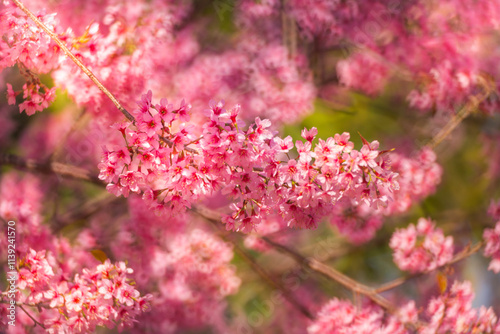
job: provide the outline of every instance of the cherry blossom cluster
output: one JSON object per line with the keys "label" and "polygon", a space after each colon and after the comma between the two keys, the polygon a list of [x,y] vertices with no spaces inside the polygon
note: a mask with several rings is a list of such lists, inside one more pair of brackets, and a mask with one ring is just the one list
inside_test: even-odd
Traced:
{"label": "cherry blossom cluster", "polygon": [[388,159],[393,171],[399,173],[398,182],[401,190],[395,193],[394,201],[390,202],[388,206],[384,210],[384,214],[391,215],[408,211],[411,205],[424,199],[431,194],[435,192],[437,187],[440,183],[443,170],[436,160],[436,154],[429,147],[424,147],[409,157],[399,153],[393,152],[389,153]]}
{"label": "cherry blossom cluster", "polygon": [[330,223],[337,228],[339,233],[346,237],[351,243],[357,244],[361,244],[370,240],[375,236],[376,232],[383,224],[383,217],[379,209],[375,209],[365,205],[353,205],[349,203],[343,206],[339,205],[335,208],[330,220]]}
{"label": "cherry blossom cluster", "polygon": [[[88,66],[106,85],[118,88],[117,94],[126,106],[133,103],[135,94],[139,94],[146,82],[145,75],[159,69],[161,63],[163,67],[180,62],[176,56],[186,56],[190,58],[197,48],[193,40],[189,38],[180,38],[176,41],[171,41],[172,26],[183,18],[189,6],[170,4],[160,1],[151,2],[145,1],[132,12],[126,10],[127,2],[106,1],[97,6],[76,1],[70,1],[60,4],[34,0],[29,0],[24,4],[36,13],[39,19],[62,40],[75,56]],[[0,43],[0,70],[17,64],[24,76],[23,69],[31,74],[32,79],[38,74],[51,72],[52,77],[57,85],[67,90],[77,103],[86,107],[93,112],[113,110],[113,108],[102,109],[103,106],[112,106],[111,102],[103,99],[103,95],[97,87],[67,59],[55,42],[10,1],[4,1],[5,5],[0,10],[0,34],[4,37]],[[35,85],[29,90],[30,82],[24,92],[39,92],[28,96],[28,100],[20,106],[22,110],[26,109],[28,114],[41,110],[53,99],[53,90],[47,91],[42,95]],[[88,15],[74,15],[73,9],[77,7]],[[57,14],[46,14],[46,8],[52,10],[59,9]],[[179,48],[185,48],[185,53],[171,52]],[[65,30],[61,29],[64,25],[72,27]],[[117,117],[117,111],[109,113]],[[93,12],[95,19],[88,18]],[[154,47],[155,53],[151,51]],[[100,8],[101,4],[105,9]]]}
{"label": "cherry blossom cluster", "polygon": [[[45,32],[40,29],[15,6],[11,1],[4,3],[5,8],[0,11],[0,31],[3,37],[0,41],[0,71],[16,64],[27,81],[22,88],[24,101],[19,106],[21,112],[25,111],[27,115],[32,115],[37,111],[42,111],[55,99],[55,88],[48,88],[41,82],[33,71],[40,73],[46,73],[54,69],[63,58],[58,47]],[[48,15],[42,12],[37,17],[46,25],[59,34],[63,33],[54,14]],[[20,93],[14,91],[11,85],[7,83],[7,96],[9,105],[16,104],[16,96]]]}
{"label": "cherry blossom cluster", "polygon": [[[72,245],[67,238],[53,234],[47,225],[42,223],[42,206],[45,192],[51,187],[50,179],[46,180],[48,184],[40,181],[40,179],[32,175],[28,175],[21,177],[12,171],[2,175],[0,186],[0,217],[4,223],[13,219],[16,223],[16,250],[21,254],[27,254],[30,248],[36,251],[46,251],[54,254],[58,254],[59,268],[68,277],[81,270],[84,265],[93,265],[97,262],[90,252],[95,243],[89,238],[84,242],[78,239]],[[7,239],[1,238],[0,243],[0,255],[7,259]],[[83,230],[82,235],[89,231]]]}
{"label": "cherry blossom cluster", "polygon": [[[26,254],[28,251],[28,247],[35,247],[31,245],[37,245],[36,251],[44,249],[55,251],[57,243],[46,226],[42,225],[42,218],[40,214],[43,196],[39,181],[35,176],[29,175],[21,178],[14,173],[7,173],[2,175],[0,186],[0,217],[5,221],[13,220],[18,223],[16,233],[18,242],[17,247],[17,251]],[[0,242],[0,254],[6,256],[7,252],[7,240],[1,237]],[[12,189],[17,189],[17,191],[12,191]]]}
{"label": "cherry blossom cluster", "polygon": [[[14,173],[4,173],[2,177],[0,187],[0,216],[4,222],[11,220],[16,221],[16,252],[18,259],[18,286],[22,293],[18,294],[17,301],[39,308],[39,321],[45,324],[48,331],[73,333],[93,331],[93,327],[103,325],[116,327],[132,326],[133,318],[141,312],[140,307],[145,307],[145,302],[151,297],[138,297],[136,291],[128,277],[131,272],[122,262],[115,265],[108,262],[91,271],[83,268],[97,262],[90,252],[95,245],[95,241],[88,230],[83,230],[71,245],[66,238],[52,234],[46,225],[42,224],[41,210],[44,189],[48,186],[35,177],[29,175],[22,178]],[[123,286],[123,290],[114,289],[115,297],[99,295],[97,290],[110,282],[116,282],[117,286]],[[26,326],[31,328],[33,321],[27,317],[19,316],[19,327]],[[7,258],[6,238],[0,238],[0,252],[3,258]],[[107,278],[97,271],[104,266],[112,271]],[[132,303],[132,299],[126,296],[128,294],[143,304]],[[96,314],[87,313],[94,305]],[[4,311],[3,306],[0,312]]]}
{"label": "cherry blossom cluster", "polygon": [[393,152],[387,153],[387,157],[385,163],[390,166],[391,170],[398,175],[399,191],[393,193],[393,200],[389,202],[385,207],[376,208],[365,205],[355,205],[348,199],[336,205],[330,221],[337,228],[340,233],[348,238],[350,242],[357,244],[363,243],[370,240],[374,237],[377,230],[382,226],[385,217],[403,213],[408,211],[412,205],[420,201],[435,191],[437,186],[441,182],[442,168],[436,161],[436,155],[430,148],[424,147],[413,155],[409,157],[399,153]]}
{"label": "cherry blossom cluster", "polygon": [[[145,318],[159,318],[163,324],[166,320],[175,328],[199,328],[209,324],[215,329],[227,326],[224,321],[225,297],[236,293],[240,285],[240,280],[236,275],[236,269],[229,263],[233,256],[232,247],[210,233],[199,230],[195,230],[190,233],[179,235],[169,244],[170,253],[159,250],[155,253],[154,261],[163,263],[162,267],[155,269],[155,275],[158,279],[159,286],[159,295],[153,304],[156,309],[151,315],[147,314]],[[171,317],[166,318],[165,314],[171,313]]]}
{"label": "cherry blossom cluster", "polygon": [[227,326],[224,316],[226,305],[224,298],[237,292],[241,281],[236,275],[236,270],[230,263],[233,256],[232,247],[212,234],[197,229],[189,233],[177,235],[168,245],[168,249],[160,247],[154,247],[153,256],[149,264],[152,270],[147,285],[158,285],[158,291],[152,303],[152,312],[144,315],[138,327],[168,333],[181,329],[198,329],[208,325],[221,332]]}
{"label": "cherry blossom cluster", "polygon": [[[62,57],[57,46],[48,35],[36,26],[15,4],[10,1],[3,1],[2,11],[0,9],[0,30],[4,38],[0,42],[0,70],[14,65],[18,62],[29,69],[35,69],[42,73],[46,73],[53,69],[55,64],[59,63],[59,58]],[[64,33],[59,25],[55,14],[48,14],[40,12],[37,17],[48,27],[60,35]]]}
{"label": "cherry blossom cluster", "polygon": [[373,305],[367,305],[357,309],[351,302],[334,298],[324,305],[318,313],[315,320],[307,329],[307,334],[333,334],[356,333],[399,334],[404,334],[408,333],[403,323],[397,318],[393,316],[387,317],[382,309]]}
{"label": "cherry blossom cluster", "polygon": [[412,223],[406,229],[399,229],[395,231],[388,245],[392,248],[394,261],[401,270],[408,271],[412,273],[431,271],[445,264],[451,260],[453,256],[453,239],[451,236],[445,237],[441,229],[435,228],[435,224],[429,220],[421,217],[415,227]]}
{"label": "cherry blossom cluster", "polygon": [[[380,93],[385,86],[388,80],[389,70],[388,66],[376,59],[373,55],[361,53],[355,53],[354,55],[344,60],[339,61],[337,65],[337,71],[341,84],[364,92],[368,94],[373,95]],[[371,70],[367,70],[368,67]]]}
{"label": "cherry blossom cluster", "polygon": [[24,259],[20,260],[18,285],[20,289],[29,293],[19,295],[19,302],[32,306],[40,307],[40,317],[44,319],[44,324],[49,332],[66,332],[71,333],[90,332],[94,331],[96,326],[102,326],[123,328],[132,326],[135,317],[147,309],[150,295],[141,297],[139,292],[134,288],[133,283],[128,277],[133,271],[122,262],[113,264],[108,260],[92,270],[84,269],[81,274],[76,274],[73,281],[67,280],[64,276],[56,275],[53,268],[47,260],[45,251],[37,252],[31,249]]}
{"label": "cherry blossom cluster", "polygon": [[[404,75],[418,84],[407,97],[411,105],[422,110],[430,110],[434,108],[452,112],[456,106],[466,101],[468,95],[473,94],[479,89],[486,78],[483,73],[488,73],[498,85],[500,72],[491,69],[490,65],[499,56],[497,52],[490,52],[489,42],[499,25],[498,16],[500,9],[498,2],[493,0],[478,2],[471,0],[462,1],[450,0],[434,2],[415,0],[407,2],[365,1],[329,3],[325,1],[314,2],[312,10],[308,1],[297,0],[289,2],[290,10],[304,34],[319,38],[327,45],[340,46],[349,55],[346,60],[338,63],[340,81],[353,87],[369,93],[380,91],[391,72]],[[482,103],[482,110],[491,111],[495,109],[496,101]],[[369,84],[362,81],[371,72]],[[364,64],[364,71],[359,71],[360,64]],[[319,10],[325,11],[318,15]]]}
{"label": "cherry blossom cluster", "polygon": [[153,105],[151,91],[143,95],[138,108],[133,113],[136,118],[135,128],[130,122],[115,125],[123,135],[127,145],[106,151],[99,167],[101,171],[98,177],[108,183],[107,189],[116,195],[128,196],[130,192],[141,193],[152,209],[161,213],[165,211],[173,213],[183,210],[202,196],[221,190],[233,198],[232,214],[224,218],[227,229],[251,231],[261,218],[271,212],[278,212],[289,227],[314,228],[320,218],[326,215],[337,201],[345,197],[359,203],[378,206],[387,204],[398,185],[395,179],[397,175],[384,167],[384,159],[379,157],[378,142],[365,143],[360,151],[355,150],[348,133],[322,140],[313,148],[312,143],[317,133],[315,128],[301,131],[305,142],[299,141],[295,143],[299,155],[296,160],[289,157],[294,144],[291,137],[282,139],[270,130],[271,121],[258,118],[244,131],[244,125],[238,118],[239,106],[226,110],[223,102],[211,102],[207,113],[208,119],[200,129],[183,123],[175,125],[175,121],[183,122],[189,120],[189,106],[183,102],[177,109],[163,98],[159,104]]}
{"label": "cherry blossom cluster", "polygon": [[[400,153],[390,152],[386,154],[385,164],[390,167],[391,171],[398,174],[397,181],[400,189],[392,194],[393,200],[388,202],[386,207],[375,207],[364,204],[357,205],[345,197],[336,204],[331,213],[330,223],[336,227],[339,233],[346,237],[351,243],[361,244],[371,240],[382,226],[387,217],[407,212],[413,204],[417,203],[431,194],[435,192],[437,186],[440,182],[443,171],[441,166],[436,161],[436,155],[430,148],[425,147],[408,157]],[[272,216],[266,216],[258,226],[257,232],[262,235],[275,232],[284,227],[280,224],[280,220]],[[249,235],[247,239],[246,244],[264,251],[268,246],[253,235]]]}
{"label": "cherry blossom cluster", "polygon": [[[240,279],[235,276],[235,269],[228,265],[233,257],[232,247],[218,239],[209,233],[197,229],[192,231],[189,235],[180,235],[170,244],[170,248],[174,250],[169,256],[167,263],[168,267],[175,268],[177,277],[172,281],[174,285],[182,282],[193,287],[199,282],[203,281],[205,286],[208,290],[213,290],[221,298],[236,292],[240,284]],[[191,295],[190,298],[200,298],[200,296]]]}
{"label": "cherry blossom cluster", "polygon": [[500,323],[492,308],[480,307],[479,312],[471,306],[474,296],[471,283],[467,281],[461,282],[455,281],[449,290],[443,294],[431,299],[426,309],[426,315],[430,321],[418,332],[424,334],[467,333],[486,333],[495,334],[500,332]]}

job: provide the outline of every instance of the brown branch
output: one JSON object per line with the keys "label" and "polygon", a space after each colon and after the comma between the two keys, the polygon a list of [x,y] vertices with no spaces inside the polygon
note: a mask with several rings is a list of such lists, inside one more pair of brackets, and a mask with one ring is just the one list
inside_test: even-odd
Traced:
{"label": "brown branch", "polygon": [[13,166],[30,171],[46,174],[54,174],[73,179],[83,180],[98,185],[105,186],[104,183],[87,170],[78,167],[55,162],[42,163],[32,159],[24,159],[11,154],[0,154],[0,165],[8,165]]}
{"label": "brown branch", "polygon": [[24,5],[21,1],[17,0],[12,0],[16,5],[19,8],[29,17],[33,20],[38,27],[46,32],[63,51],[94,83],[114,104],[123,115],[128,119],[134,123],[134,118],[119,102],[113,95],[97,78],[69,49],[58,37],[54,32],[53,32],[42,22],[28,9]]}
{"label": "brown branch", "polygon": [[274,288],[280,290],[283,295],[283,297],[302,313],[305,316],[310,319],[314,319],[314,317],[310,311],[292,295],[290,291],[281,284],[274,279],[244,250],[237,243],[230,240],[233,243],[236,254],[237,253],[251,266],[254,271],[270,285]]}
{"label": "brown branch", "polygon": [[423,276],[430,273],[445,267],[449,266],[458,262],[464,259],[477,252],[481,249],[485,242],[481,241],[474,245],[465,247],[462,251],[456,254],[450,261],[443,265],[433,270],[428,271],[411,275],[405,277],[401,277],[394,280],[386,283],[375,289],[375,292],[379,293],[393,289],[403,284],[412,279]]}
{"label": "brown branch", "polygon": [[30,318],[34,321],[34,325],[36,328],[36,325],[40,326],[41,328],[46,329],[44,325],[35,319],[21,304],[17,304],[17,306],[23,310],[28,316]]}
{"label": "brown branch", "polygon": [[375,290],[367,286],[356,281],[333,268],[326,265],[310,257],[306,258],[297,252],[283,245],[277,243],[266,237],[261,237],[261,239],[277,250],[290,256],[293,258],[299,263],[322,275],[339,283],[353,292],[364,295],[385,309],[392,313],[396,310],[389,301],[375,292]]}

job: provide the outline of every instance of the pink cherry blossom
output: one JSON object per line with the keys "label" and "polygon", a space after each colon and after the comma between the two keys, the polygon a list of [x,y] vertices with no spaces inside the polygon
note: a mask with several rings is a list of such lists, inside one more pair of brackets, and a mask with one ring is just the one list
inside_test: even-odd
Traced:
{"label": "pink cherry blossom", "polygon": [[488,268],[490,270],[496,273],[500,273],[500,221],[496,223],[496,224],[494,229],[485,229],[484,234],[483,232],[483,237],[486,243],[486,246],[484,250],[484,255],[488,257],[493,257]]}
{"label": "pink cherry blossom", "polygon": [[442,230],[435,227],[433,223],[429,220],[424,218],[419,218],[416,228],[412,223],[405,229],[398,229],[393,235],[390,241],[389,245],[394,251],[393,255],[394,261],[400,269],[412,272],[412,273],[429,271],[445,264],[453,258],[453,238],[444,236]]}

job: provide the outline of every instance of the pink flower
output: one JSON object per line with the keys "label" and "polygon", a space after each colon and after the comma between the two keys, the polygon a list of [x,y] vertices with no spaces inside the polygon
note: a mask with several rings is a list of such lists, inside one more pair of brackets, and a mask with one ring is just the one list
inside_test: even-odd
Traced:
{"label": "pink flower", "polygon": [[126,304],[124,305],[130,306],[134,305],[135,299],[139,297],[140,293],[139,292],[128,285],[127,285],[118,290],[117,288],[118,293],[117,291],[116,297],[121,304]]}
{"label": "pink flower", "polygon": [[152,116],[148,113],[143,113],[137,117],[137,123],[138,129],[144,133],[149,137],[150,137],[156,134],[158,130],[162,129],[162,125],[160,115],[156,114],[157,115]]}
{"label": "pink flower", "polygon": [[283,139],[279,138],[275,138],[276,144],[277,144],[279,148],[279,152],[287,153],[288,152],[293,148],[293,140],[291,136],[287,136],[287,137]]}
{"label": "pink flower", "polygon": [[180,104],[180,107],[176,110],[173,112],[177,114],[180,121],[188,122],[190,120],[190,116],[188,112],[191,110],[191,105],[186,103],[183,99]]}
{"label": "pink flower", "polygon": [[130,152],[125,148],[120,148],[120,149],[110,152],[108,156],[109,162],[113,163],[114,164],[120,169],[123,165],[127,165],[131,163],[131,159]]}
{"label": "pink flower", "polygon": [[168,123],[172,122],[175,118],[175,116],[173,113],[174,108],[172,104],[168,104],[168,100],[165,98],[160,99],[160,103],[155,106],[157,111],[161,118],[164,122]]}
{"label": "pink flower", "polygon": [[68,290],[67,283],[65,282],[61,282],[61,283],[57,285],[55,289],[53,289],[49,290],[44,293],[44,297],[49,300],[50,300],[50,305],[48,305],[52,308],[62,305],[64,302],[64,295],[67,291]]}
{"label": "pink flower", "polygon": [[130,191],[135,192],[139,192],[140,188],[139,187],[139,183],[142,177],[142,174],[138,172],[129,171],[127,172],[119,175],[120,179],[120,182],[121,186],[128,188]]}
{"label": "pink flower", "polygon": [[334,135],[334,139],[339,146],[343,147],[343,151],[346,153],[349,153],[354,147],[354,143],[353,143],[349,141],[350,135],[349,133],[345,132],[341,135],[337,134]]}
{"label": "pink flower", "polygon": [[378,157],[378,151],[371,150],[367,145],[363,145],[362,149],[360,151],[361,154],[360,159],[358,163],[359,166],[365,166],[369,167],[374,168],[378,165],[377,164],[374,159]]}
{"label": "pink flower", "polygon": [[34,101],[30,99],[25,101],[20,104],[19,103],[20,112],[25,111],[28,116],[30,116],[36,113],[36,111],[40,111],[42,110],[38,104]]}
{"label": "pink flower", "polygon": [[147,113],[152,104],[152,91],[150,90],[148,90],[147,94],[143,94],[140,101],[137,101],[137,103],[139,107],[139,112],[142,113]]}

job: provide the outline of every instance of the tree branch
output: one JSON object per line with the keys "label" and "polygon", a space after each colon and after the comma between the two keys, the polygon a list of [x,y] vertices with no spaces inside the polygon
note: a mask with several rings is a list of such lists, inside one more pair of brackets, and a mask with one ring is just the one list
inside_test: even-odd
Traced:
{"label": "tree branch", "polygon": [[28,316],[30,318],[34,321],[34,325],[36,328],[36,325],[40,326],[41,328],[46,329],[44,325],[34,318],[21,304],[17,304],[17,306],[23,310]]}
{"label": "tree branch", "polygon": [[441,143],[462,121],[475,111],[476,111],[480,104],[489,97],[489,96],[494,90],[484,77],[482,81],[482,85],[485,90],[483,93],[476,96],[470,96],[468,103],[459,110],[457,114],[453,116],[451,120],[425,145],[433,149]]}
{"label": "tree branch", "polygon": [[82,62],[78,59],[58,37],[54,32],[53,32],[42,22],[27,8],[24,5],[21,1],[17,0],[12,0],[16,5],[19,8],[32,20],[33,20],[38,27],[46,32],[63,51],[94,83],[115,105],[122,114],[128,119],[133,122],[135,121],[133,116],[126,110],[114,96],[97,78]]}

